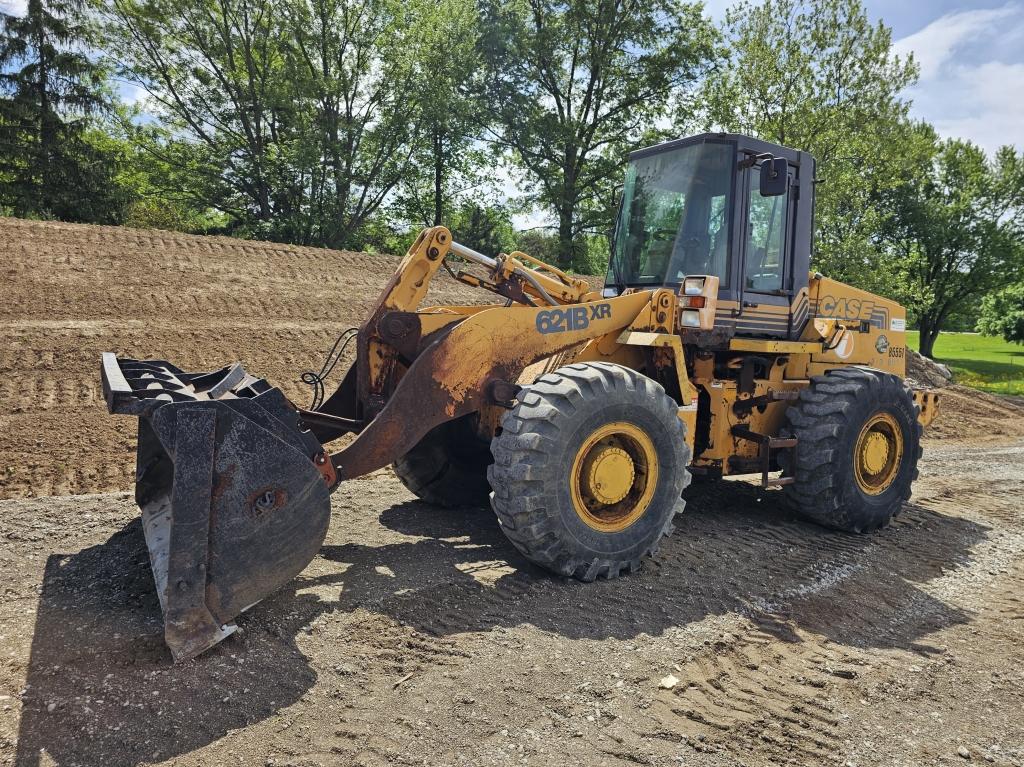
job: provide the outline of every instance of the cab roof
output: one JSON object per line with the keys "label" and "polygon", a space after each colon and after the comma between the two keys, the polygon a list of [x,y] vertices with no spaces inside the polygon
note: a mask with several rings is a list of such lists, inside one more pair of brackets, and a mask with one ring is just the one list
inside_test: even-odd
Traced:
{"label": "cab roof", "polygon": [[783,157],[792,165],[797,166],[801,165],[801,159],[810,158],[813,164],[813,159],[805,152],[737,133],[716,133],[710,132],[673,140],[634,151],[629,154],[629,159],[633,160],[681,147],[705,143],[718,143],[729,142],[737,144],[738,151],[754,154],[769,153],[777,157]]}

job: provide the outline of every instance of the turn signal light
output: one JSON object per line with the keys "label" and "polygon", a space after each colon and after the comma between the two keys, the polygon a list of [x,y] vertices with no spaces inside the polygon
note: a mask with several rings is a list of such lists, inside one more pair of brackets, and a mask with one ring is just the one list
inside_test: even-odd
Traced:
{"label": "turn signal light", "polygon": [[679,305],[678,322],[682,328],[708,330],[714,328],[719,288],[719,277],[712,275],[686,276],[679,292],[678,307]]}

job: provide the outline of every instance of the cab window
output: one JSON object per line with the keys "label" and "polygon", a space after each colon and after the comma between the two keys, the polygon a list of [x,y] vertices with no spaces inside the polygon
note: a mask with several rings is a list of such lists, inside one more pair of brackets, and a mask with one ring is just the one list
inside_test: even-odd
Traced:
{"label": "cab window", "polygon": [[760,193],[760,176],[757,168],[752,168],[748,175],[749,179],[744,284],[745,289],[757,292],[772,292],[781,291],[783,286],[784,250],[789,193],[771,197],[762,197]]}
{"label": "cab window", "polygon": [[632,160],[628,169],[606,284],[622,286],[676,285],[689,275],[717,275],[723,286],[728,284],[731,203],[736,159],[735,145],[729,143],[708,142],[679,147]]}

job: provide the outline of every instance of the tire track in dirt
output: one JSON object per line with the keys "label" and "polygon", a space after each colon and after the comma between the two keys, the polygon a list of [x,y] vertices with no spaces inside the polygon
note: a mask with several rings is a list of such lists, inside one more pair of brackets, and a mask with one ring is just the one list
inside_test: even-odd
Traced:
{"label": "tire track in dirt", "polygon": [[[843,679],[857,679],[872,658],[871,647],[915,646],[926,655],[937,649],[916,639],[948,627],[951,621],[967,622],[979,607],[1012,620],[1024,619],[1019,576],[1010,570],[1024,558],[1024,516],[1019,501],[1024,488],[1024,476],[1012,471],[1013,480],[993,490],[991,481],[976,481],[990,492],[961,487],[959,495],[947,489],[925,485],[922,499],[908,507],[895,525],[858,552],[853,545],[836,545],[833,535],[817,536],[813,548],[800,541],[800,529],[783,528],[789,534],[773,537],[794,546],[803,546],[819,560],[816,566],[792,573],[795,586],[787,586],[767,597],[754,598],[747,609],[738,611],[751,621],[750,630],[733,643],[722,643],[680,667],[678,685],[660,699],[654,713],[661,726],[675,732],[689,730],[711,741],[723,738],[756,741],[772,756],[819,762],[837,754],[837,746],[846,736],[842,704],[831,691]],[[952,540],[930,522],[958,518],[967,506],[978,523],[967,539]],[[901,559],[905,570],[895,578],[886,564]],[[857,542],[865,539],[845,536],[840,541]],[[911,572],[914,589],[904,586]],[[963,556],[955,556],[955,548],[963,546]]]}
{"label": "tire track in dirt", "polygon": [[[653,701],[649,739],[665,732],[685,733],[686,742],[712,750],[720,742],[755,744],[757,752],[769,760],[814,764],[834,758],[850,735],[842,691],[866,672],[876,648],[916,647],[923,653],[935,652],[918,638],[970,620],[970,606],[980,598],[970,592],[978,578],[989,586],[1001,563],[1024,557],[1024,537],[1011,500],[1024,488],[1021,480],[978,504],[977,522],[964,520],[939,502],[911,504],[892,528],[879,535],[863,537],[832,533],[786,519],[774,493],[732,483],[697,495],[690,502],[691,513],[646,569],[642,588],[631,579],[592,586],[598,592],[599,612],[577,617],[571,636],[630,637],[642,626],[647,632],[670,631],[673,625],[699,626],[739,614],[747,623],[744,633],[716,643],[679,664],[679,684]],[[473,573],[474,579],[438,585],[432,582],[372,604],[398,620],[436,638],[527,622],[544,630],[555,630],[555,616],[578,608],[575,584],[529,572],[529,565],[489,559],[488,542],[471,529],[472,546],[483,547],[460,571]],[[1020,601],[1012,595],[1004,601],[988,599],[991,609],[1016,609]],[[683,600],[679,600],[679,573],[689,571]],[[943,589],[946,582],[955,586],[955,593]],[[610,750],[623,758],[631,752]],[[893,561],[901,562],[894,578]]]}
{"label": "tire track in dirt", "polygon": [[[714,740],[722,736],[758,738],[764,749],[818,762],[835,753],[841,740],[840,723],[836,704],[828,694],[832,657],[820,650],[803,644],[781,644],[766,638],[741,642],[727,652],[696,660],[682,668],[680,681],[666,701],[660,700],[653,714],[667,727],[675,731],[688,730],[691,737]],[[686,719],[686,727],[680,727],[678,719]]]}
{"label": "tire track in dirt", "polygon": [[[128,489],[131,485],[135,423],[107,415],[99,387],[99,355],[103,350],[143,358],[165,359],[191,370],[216,369],[237,360],[282,388],[286,395],[304,405],[310,392],[297,381],[301,371],[318,367],[339,332],[360,322],[397,265],[397,257],[118,228],[0,219],[0,275],[7,277],[9,298],[0,307],[0,429],[5,437],[0,446],[0,498]],[[489,297],[440,275],[432,287],[431,302],[474,303]]]}

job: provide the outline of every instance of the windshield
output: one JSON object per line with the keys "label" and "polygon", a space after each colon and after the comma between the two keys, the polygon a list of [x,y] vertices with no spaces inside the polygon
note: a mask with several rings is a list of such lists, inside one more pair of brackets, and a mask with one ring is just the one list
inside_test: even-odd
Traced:
{"label": "windshield", "polygon": [[606,284],[624,286],[677,284],[687,275],[717,275],[723,287],[728,284],[729,215],[733,191],[735,148],[728,143],[706,143],[692,145],[643,157],[630,163],[625,181],[611,260]]}

